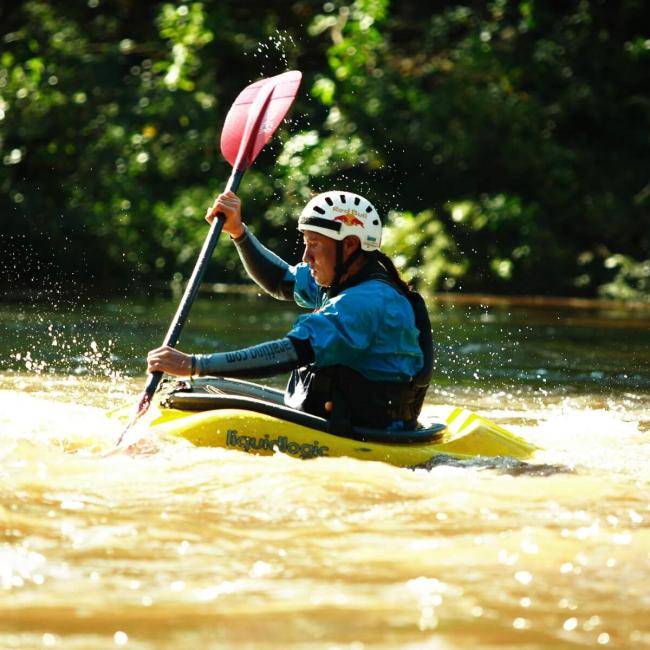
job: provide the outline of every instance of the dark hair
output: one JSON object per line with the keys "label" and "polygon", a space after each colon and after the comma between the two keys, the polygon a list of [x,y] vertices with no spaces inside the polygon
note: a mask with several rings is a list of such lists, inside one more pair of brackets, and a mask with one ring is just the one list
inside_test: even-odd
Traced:
{"label": "dark hair", "polygon": [[384,253],[378,250],[373,253],[376,255],[377,259],[387,272],[396,285],[406,294],[411,291],[411,287],[406,283],[395,266],[391,258]]}

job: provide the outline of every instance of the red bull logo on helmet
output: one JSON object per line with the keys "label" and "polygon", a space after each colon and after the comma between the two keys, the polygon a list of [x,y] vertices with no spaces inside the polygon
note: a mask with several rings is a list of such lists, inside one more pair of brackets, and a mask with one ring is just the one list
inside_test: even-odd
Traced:
{"label": "red bull logo on helmet", "polygon": [[363,227],[364,223],[360,219],[350,212],[334,217],[333,221],[341,222],[348,226],[359,226]]}

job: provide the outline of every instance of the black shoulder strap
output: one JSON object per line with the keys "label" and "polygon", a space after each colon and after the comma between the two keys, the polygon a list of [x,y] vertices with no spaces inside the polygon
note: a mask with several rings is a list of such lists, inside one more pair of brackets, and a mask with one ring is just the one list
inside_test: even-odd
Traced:
{"label": "black shoulder strap", "polygon": [[423,354],[423,367],[414,379],[414,383],[420,386],[429,385],[433,372],[433,346],[431,324],[425,302],[420,294],[411,290],[406,296],[414,310],[415,322],[419,332],[418,342]]}

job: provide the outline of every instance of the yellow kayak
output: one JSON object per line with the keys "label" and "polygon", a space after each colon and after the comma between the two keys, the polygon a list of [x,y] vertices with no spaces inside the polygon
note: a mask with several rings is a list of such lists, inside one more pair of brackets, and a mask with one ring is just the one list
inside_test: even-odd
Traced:
{"label": "yellow kayak", "polygon": [[175,383],[172,388],[162,391],[160,399],[152,405],[143,425],[155,433],[183,438],[198,446],[222,447],[262,455],[271,455],[279,452],[298,458],[333,457],[344,456],[384,462],[403,467],[425,465],[441,455],[457,459],[481,457],[508,457],[520,460],[530,459],[537,447],[481,416],[462,408],[442,408],[439,419],[413,431],[393,431],[353,428],[343,436],[329,432],[329,421],[283,406],[283,392],[244,381],[216,378]]}

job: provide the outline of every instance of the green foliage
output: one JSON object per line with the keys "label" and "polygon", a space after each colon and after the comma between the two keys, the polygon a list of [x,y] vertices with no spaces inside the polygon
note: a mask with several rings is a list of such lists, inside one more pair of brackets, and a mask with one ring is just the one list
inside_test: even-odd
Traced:
{"label": "green foliage", "polygon": [[407,282],[419,285],[423,290],[441,287],[445,289],[454,289],[459,279],[467,272],[468,260],[461,257],[453,239],[446,230],[444,223],[435,217],[430,209],[415,215],[409,212],[391,213],[391,225],[384,230],[382,242],[383,249],[391,256]]}
{"label": "green foliage", "polygon": [[[156,34],[154,14],[144,15],[146,29],[138,41],[126,36],[130,15],[140,13],[136,6],[123,5],[126,14],[118,16],[109,9],[55,9],[50,3],[31,1],[11,16],[19,28],[4,37],[13,45],[15,54],[6,52],[2,89],[4,110],[2,150],[16,152],[14,165],[6,165],[2,183],[5,210],[13,215],[9,232],[19,233],[25,226],[37,236],[45,236],[50,246],[59,252],[64,273],[77,268],[83,259],[96,282],[109,285],[127,274],[149,275],[184,262],[191,239],[181,247],[167,237],[166,223],[156,224],[161,203],[173,208],[184,203],[178,193],[193,192],[201,171],[205,180],[213,162],[204,153],[213,151],[216,130],[208,120],[216,99],[208,93],[194,90],[199,67],[198,52],[212,37],[202,24],[201,5],[161,6]],[[39,59],[27,55],[28,51],[39,55]]]}
{"label": "green foliage", "polygon": [[[561,242],[554,241],[544,224],[539,206],[525,203],[520,197],[502,194],[492,196],[480,195],[477,199],[448,203],[445,207],[448,222],[453,228],[455,240],[463,251],[469,251],[464,277],[464,288],[473,290],[486,289],[501,291],[508,287],[521,293],[525,292],[536,269],[544,269],[543,282],[556,284],[562,281],[562,277],[555,277],[555,268],[567,253]],[[521,285],[521,278],[526,278],[526,284]]]}
{"label": "green foliage", "polygon": [[616,270],[613,280],[601,286],[598,291],[602,297],[623,300],[630,300],[650,302],[650,259],[638,262],[625,255],[613,255],[605,260],[605,267]]}
{"label": "green foliage", "polygon": [[[295,215],[313,192],[339,187],[366,193],[387,218],[386,245],[408,277],[425,290],[597,295],[637,299],[649,294],[647,270],[650,253],[650,193],[648,179],[650,108],[647,89],[650,10],[636,0],[613,3],[582,0],[555,7],[536,1],[472,3],[391,3],[386,0],[334,0],[322,4],[281,0],[275,3],[221,1],[187,2],[112,0],[66,3],[31,0],[3,3],[0,11],[0,203],[3,219],[0,256],[12,260],[26,240],[34,258],[54,257],[63,278],[73,276],[104,289],[146,289],[146,282],[165,282],[188,275],[207,229],[202,217],[230,173],[219,152],[220,127],[232,100],[249,81],[296,67],[304,72],[303,87],[287,128],[282,128],[248,174],[240,190],[248,223],[279,253],[296,260]],[[220,245],[208,280],[239,279],[243,275],[232,246]],[[0,277],[9,287],[14,281],[7,266]]]}
{"label": "green foliage", "polygon": [[[388,13],[373,3],[355,2],[352,10],[342,6],[327,21],[333,42],[327,53],[335,75],[336,91],[327,95],[349,130],[361,135],[368,150],[386,150],[393,168],[409,170],[400,184],[400,200],[410,214],[436,213],[465,261],[458,289],[591,295],[612,279],[613,268],[605,263],[615,250],[637,260],[646,258],[650,247],[650,221],[646,174],[642,160],[648,153],[647,129],[650,115],[643,65],[648,64],[647,11],[633,1],[614,9],[597,2],[569,3],[561,12],[533,2],[515,3],[498,0],[480,7],[440,3],[434,13],[426,6],[392,4]],[[448,289],[446,275],[438,270],[443,261],[437,259],[427,277],[432,289]],[[421,224],[416,244],[437,247],[435,236]],[[411,255],[414,264],[428,266],[421,256]],[[625,284],[632,275],[618,272],[619,283]],[[411,274],[423,275],[414,265]]]}

